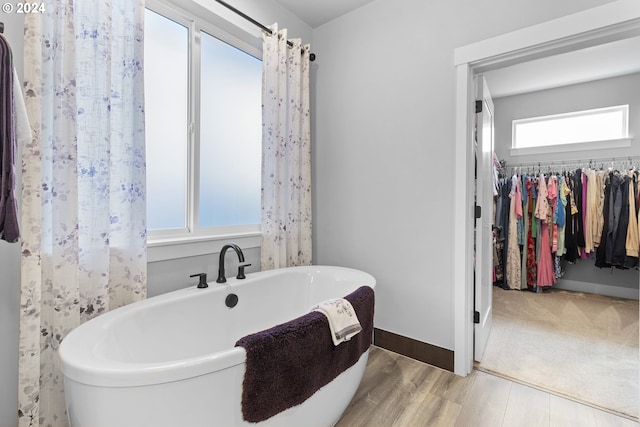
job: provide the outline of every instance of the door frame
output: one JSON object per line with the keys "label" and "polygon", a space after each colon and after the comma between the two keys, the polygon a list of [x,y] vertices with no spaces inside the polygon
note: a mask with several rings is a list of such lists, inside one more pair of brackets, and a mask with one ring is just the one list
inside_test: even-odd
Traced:
{"label": "door frame", "polygon": [[453,258],[458,263],[453,272],[454,330],[454,372],[464,377],[472,371],[474,350],[473,345],[473,218],[474,212],[473,189],[474,171],[472,140],[475,115],[475,92],[473,82],[474,75],[522,62],[640,35],[640,2],[636,0],[618,0],[607,4],[455,49],[454,54],[454,63],[456,70],[456,128],[454,161],[456,170],[454,185],[454,237]]}

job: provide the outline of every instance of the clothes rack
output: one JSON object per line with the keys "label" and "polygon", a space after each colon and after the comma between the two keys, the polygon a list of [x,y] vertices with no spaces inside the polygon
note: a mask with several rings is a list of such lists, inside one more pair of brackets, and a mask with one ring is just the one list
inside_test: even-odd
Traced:
{"label": "clothes rack", "polygon": [[522,172],[529,173],[546,173],[587,168],[602,170],[606,168],[617,169],[640,169],[640,156],[625,156],[623,157],[616,157],[579,159],[559,160],[532,162],[526,162],[512,163],[504,161],[501,162],[502,171],[509,171],[511,175]]}
{"label": "clothes rack", "polygon": [[[235,13],[253,24],[269,34],[273,34],[272,30],[246,14],[233,6],[222,0],[215,0],[216,2]],[[313,53],[310,53],[309,60],[313,62],[317,56]],[[288,47],[293,47],[293,43],[291,41],[287,40]]]}
{"label": "clothes rack", "polygon": [[589,260],[598,268],[638,269],[640,249],[640,220],[638,213],[640,198],[637,187],[640,180],[640,156],[628,156],[574,160],[559,160],[509,164],[500,161],[499,174],[494,173],[495,196],[494,249],[496,256],[494,260],[494,284],[511,289],[529,289],[535,291],[553,286],[564,274],[564,266]]}

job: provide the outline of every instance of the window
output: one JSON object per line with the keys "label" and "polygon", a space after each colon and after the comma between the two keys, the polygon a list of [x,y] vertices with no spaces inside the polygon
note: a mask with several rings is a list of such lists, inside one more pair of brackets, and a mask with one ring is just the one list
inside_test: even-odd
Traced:
{"label": "window", "polygon": [[255,49],[252,54],[229,43],[236,41],[202,19],[186,12],[160,7],[145,11],[145,100],[147,167],[147,219],[150,239],[184,239],[258,233],[260,229],[261,151],[261,102],[262,64]]}
{"label": "window", "polygon": [[261,105],[262,65],[260,61],[206,33],[201,34],[201,93],[200,148],[199,227],[227,226],[260,223],[261,191]]}
{"label": "window", "polygon": [[189,76],[189,28],[149,10],[145,12],[145,103],[147,174],[147,225],[149,230],[187,229],[188,171]]}
{"label": "window", "polygon": [[539,147],[547,147],[556,145],[582,143],[586,142],[618,140],[628,138],[628,105],[611,107],[561,114],[517,120],[512,121],[512,147],[516,149]]}

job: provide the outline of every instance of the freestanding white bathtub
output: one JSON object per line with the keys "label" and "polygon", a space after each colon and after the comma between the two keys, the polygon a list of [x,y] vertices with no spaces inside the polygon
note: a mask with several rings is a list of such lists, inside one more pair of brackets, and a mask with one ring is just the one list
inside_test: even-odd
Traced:
{"label": "freestanding white bathtub", "polygon": [[[342,267],[312,266],[288,268],[250,274],[243,281],[232,278],[225,284],[210,283],[207,289],[192,287],[158,296],[120,308],[100,316],[76,328],[63,341],[60,348],[61,368],[65,378],[65,394],[71,427],[127,427],[230,426],[253,425],[244,421],[241,409],[241,397],[246,355],[245,348],[233,346],[241,337],[305,315],[313,305],[331,298],[341,298],[363,285],[375,287],[375,279],[367,273]],[[357,362],[305,401],[258,424],[266,426],[331,426],[336,423],[357,390],[369,356],[366,350]],[[225,299],[230,293],[238,296],[238,304],[232,308],[225,306]]]}

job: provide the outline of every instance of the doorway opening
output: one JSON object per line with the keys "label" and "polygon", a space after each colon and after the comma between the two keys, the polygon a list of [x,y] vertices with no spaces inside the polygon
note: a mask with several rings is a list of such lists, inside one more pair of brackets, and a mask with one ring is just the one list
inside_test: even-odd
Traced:
{"label": "doorway opening", "polygon": [[[582,202],[594,204],[589,218],[604,220],[608,215],[595,207],[597,191],[585,197],[579,189],[578,182],[593,190],[612,177],[636,181],[637,160],[627,160],[640,152],[640,143],[632,140],[627,148],[610,148],[604,141],[600,150],[565,146],[566,152],[549,152],[549,148],[542,148],[535,153],[524,155],[512,147],[512,120],[579,108],[586,105],[610,105],[624,101],[634,113],[631,123],[631,136],[640,134],[637,112],[640,108],[640,73],[628,68],[631,73],[594,81],[514,94],[504,91],[490,72],[483,75],[500,96],[494,98],[496,131],[495,152],[498,158],[506,163],[497,182],[498,192],[496,203],[497,272],[493,294],[491,332],[482,358],[476,358],[475,369],[511,379],[636,419],[638,415],[638,269],[597,268],[598,260],[603,263],[607,238],[602,242],[593,221],[584,220],[584,228],[577,229],[577,222],[587,210]],[[544,183],[558,187],[557,194],[566,194],[568,210],[561,201],[550,203],[546,211],[566,214],[569,224],[565,235],[564,217],[550,220],[549,230],[557,229],[556,237],[543,244],[545,233],[539,231],[544,222],[536,220],[534,191]],[[565,240],[577,243],[578,234],[593,241],[591,247],[578,253],[577,245],[565,244]],[[541,274],[539,269],[543,252],[555,266],[551,274]],[[617,157],[613,176],[609,170],[611,163],[595,159]],[[521,210],[520,221],[506,206]],[[634,201],[628,204],[634,212],[628,215],[636,221]],[[524,67],[508,67],[516,72]],[[571,204],[576,206],[576,213],[572,214]],[[631,268],[633,258],[625,260]],[[556,67],[557,73],[562,74],[562,67]],[[562,159],[576,159],[575,164]],[[512,197],[511,191],[523,197]],[[625,233],[629,230],[623,219]],[[555,249],[549,245],[557,241]]]}
{"label": "doorway opening", "polygon": [[454,339],[454,372],[465,377],[473,368],[474,338],[473,256],[474,210],[474,180],[473,137],[475,97],[473,82],[474,76],[487,71],[526,61],[636,36],[640,34],[640,5],[633,1],[621,0],[501,36],[456,49],[455,58],[457,81],[456,108],[456,142],[455,159],[457,171],[455,185],[455,207],[454,257],[463,261],[463,268],[454,271],[454,318],[455,322]]}

